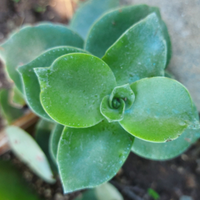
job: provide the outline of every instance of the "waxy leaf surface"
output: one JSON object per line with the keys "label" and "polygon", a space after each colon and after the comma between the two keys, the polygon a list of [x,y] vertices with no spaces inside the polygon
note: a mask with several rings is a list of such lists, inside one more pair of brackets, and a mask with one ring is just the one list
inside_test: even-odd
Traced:
{"label": "waxy leaf surface", "polygon": [[43,53],[38,57],[29,63],[25,65],[18,68],[18,70],[20,73],[22,77],[22,81],[24,86],[24,94],[27,102],[29,106],[33,111],[34,112],[41,117],[48,120],[52,120],[44,110],[41,104],[39,96],[40,96],[40,87],[37,76],[36,75],[33,69],[39,67],[48,67],[59,57],[66,54],[77,52],[85,52],[85,51],[78,48],[66,46],[60,46],[62,47],[57,47],[50,49]]}
{"label": "waxy leaf surface", "polygon": [[13,126],[10,126],[5,129],[6,133],[8,136],[10,145],[12,150],[19,159],[27,164],[31,170],[37,174],[38,176],[44,180],[49,183],[54,183],[55,181],[47,159],[45,155],[33,138],[27,133],[23,130],[17,127]]}
{"label": "waxy leaf surface", "polygon": [[174,157],[178,156],[188,149],[199,137],[200,139],[200,131],[199,129],[193,130],[195,129],[190,129],[188,128],[176,139],[175,140],[163,143],[154,143],[142,140],[138,139],[140,138],[135,138],[134,143],[132,147],[132,151],[136,154],[145,158],[151,159],[152,160],[166,160],[174,158]]}
{"label": "waxy leaf surface", "polygon": [[50,23],[43,23],[45,24],[40,24],[36,26],[26,26],[21,29],[14,32],[6,42],[1,45],[0,51],[0,55],[5,63],[6,67],[7,67],[7,71],[11,79],[13,80],[20,91],[23,92],[23,89],[19,73],[15,70],[20,66],[25,64],[29,62],[41,53],[46,50],[53,47],[66,45],[78,47],[83,48],[83,39],[78,35],[74,32],[66,27],[61,25],[54,25]]}
{"label": "waxy leaf surface", "polygon": [[90,189],[83,193],[78,196],[75,200],[107,200],[123,200],[123,198],[119,191],[111,184],[109,183],[105,183],[93,189]]}
{"label": "waxy leaf surface", "polygon": [[112,90],[116,85],[115,78],[112,72],[107,64],[98,58],[94,56],[86,54],[78,53],[74,53],[63,56],[59,58],[54,62],[50,68],[36,68],[35,71],[39,79],[41,90],[40,100],[45,110],[49,115],[53,119],[59,123],[71,127],[87,127],[92,126],[100,122],[103,118],[100,112],[100,105],[102,98],[106,95],[110,94]]}
{"label": "waxy leaf surface", "polygon": [[109,48],[106,53],[102,59],[107,63],[112,70],[116,78],[117,84],[120,85],[131,83],[145,77],[162,76],[164,75],[164,70],[166,62],[166,43],[164,39],[163,39],[161,27],[159,23],[159,20],[155,13],[153,13],[130,28]]}
{"label": "waxy leaf surface", "polygon": [[70,28],[71,28],[81,35],[84,38],[86,38],[86,34],[87,35],[90,28],[94,21],[105,12],[110,9],[115,7],[119,6],[119,0],[89,0],[86,2],[82,3],[75,13],[70,23]]}
{"label": "waxy leaf surface", "polygon": [[12,165],[11,162],[7,161],[2,161],[1,159],[0,164],[0,200],[40,200],[40,199],[31,189],[27,183],[23,178],[22,176],[22,172],[17,170],[16,166]]}
{"label": "waxy leaf surface", "polygon": [[10,100],[11,100],[9,93],[9,90],[4,89],[0,91],[0,106],[1,112],[3,116],[6,120],[8,124],[10,124],[15,120],[22,116],[24,112],[23,111],[22,109],[17,108],[10,104]]}
{"label": "waxy leaf surface", "polygon": [[92,53],[93,54],[99,57],[102,57],[105,53],[108,48],[115,42],[116,42],[119,37],[128,29],[136,23],[148,16],[150,14],[154,12],[155,12],[159,19],[159,22],[162,30],[162,34],[167,44],[167,53],[168,61],[170,60],[171,56],[171,44],[168,32],[165,23],[162,21],[160,13],[158,8],[154,7],[150,7],[146,5],[133,5],[135,6],[124,7],[111,11],[103,15],[100,19],[95,22],[90,31],[87,37],[85,45],[85,49]]}
{"label": "waxy leaf surface", "polygon": [[[166,160],[171,159],[178,156],[188,149],[199,137],[200,139],[200,129],[194,129],[188,128],[184,130],[184,131],[177,139],[163,143],[154,143],[142,140],[141,141],[138,137],[134,139],[134,143],[132,147],[132,151],[136,154],[145,158],[151,159],[154,160]],[[196,120],[199,121],[199,115],[196,107],[193,103],[193,107],[196,112],[195,111]]]}
{"label": "waxy leaf surface", "polygon": [[58,162],[59,170],[63,187],[65,193],[85,188],[95,187],[107,181],[113,177],[118,171],[123,164],[129,154],[134,138],[124,130],[120,126],[118,123],[109,123],[105,120],[100,123],[92,127],[82,129],[76,128],[65,128],[61,137],[58,149]]}
{"label": "waxy leaf surface", "polygon": [[56,164],[57,162],[57,153],[58,145],[62,132],[64,128],[65,127],[59,124],[57,124],[51,133],[50,137],[50,141],[48,142],[50,142],[49,147],[50,149],[49,150],[52,158],[55,162]]}
{"label": "waxy leaf surface", "polygon": [[189,94],[186,88],[178,82],[172,79],[167,78],[163,77],[156,77],[152,78],[148,78],[142,79],[130,85],[135,95],[135,100],[132,107],[125,112],[123,120],[119,122],[126,131],[141,139],[148,141],[157,142],[163,142],[175,139],[182,134],[184,130],[188,127],[195,128],[199,128],[199,123],[196,118],[196,114],[193,103]]}

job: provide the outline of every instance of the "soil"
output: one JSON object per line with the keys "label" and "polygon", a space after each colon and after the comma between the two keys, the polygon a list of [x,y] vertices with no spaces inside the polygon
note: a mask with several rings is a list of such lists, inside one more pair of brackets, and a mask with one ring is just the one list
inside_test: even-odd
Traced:
{"label": "soil", "polygon": [[[194,200],[200,200],[200,141],[198,141],[186,152],[177,158],[169,161],[160,162],[147,160],[130,153],[129,157],[122,168],[118,173],[110,182],[115,185],[123,195],[125,200],[149,200],[153,199],[148,195],[148,189],[151,188],[157,192],[160,196],[160,200],[177,200],[186,198],[187,196]],[[0,0],[0,43],[4,40],[10,32],[26,23],[34,24],[34,23],[42,21],[48,21],[59,22],[67,24],[69,15],[60,15],[59,12],[54,9],[55,5],[53,6],[50,1],[46,0]],[[13,156],[13,154],[9,152],[0,157],[0,159],[11,160],[15,166],[19,169],[29,185],[34,189],[43,200],[72,200],[81,192],[76,192],[69,195],[62,195],[62,188],[58,177],[56,184],[52,185],[47,184],[32,173],[26,166]],[[10,83],[6,80],[2,65],[0,62],[0,89],[9,87]],[[3,126],[1,118],[0,120],[0,128]]]}

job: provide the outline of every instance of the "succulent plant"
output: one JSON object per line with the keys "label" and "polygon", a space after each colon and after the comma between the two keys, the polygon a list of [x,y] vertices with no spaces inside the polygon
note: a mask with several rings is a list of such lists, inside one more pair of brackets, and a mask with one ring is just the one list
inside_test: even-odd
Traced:
{"label": "succulent plant", "polygon": [[[165,76],[165,70],[171,58],[171,43],[167,28],[162,19],[158,8],[145,5],[140,5],[116,8],[103,14],[99,17],[103,12],[117,5],[117,1],[106,1],[98,9],[98,5],[101,1],[97,0],[83,5],[76,13],[69,27],[47,23],[34,26],[26,26],[13,34],[6,42],[1,45],[0,54],[7,68],[7,72],[24,98],[27,104],[34,113],[47,122],[38,127],[44,127],[51,136],[46,136],[44,131],[39,131],[37,135],[39,143],[44,152],[50,150],[51,157],[45,153],[49,159],[53,159],[58,169],[65,193],[81,189],[94,187],[108,181],[116,174],[123,164],[131,151],[141,156],[156,160],[163,160],[172,158],[179,155],[200,137],[198,112],[188,91],[182,84],[171,78]],[[42,170],[42,175],[45,180],[52,182],[51,175],[47,166],[46,157],[43,157],[41,161],[45,161],[42,166],[35,169],[34,160],[37,155],[33,154],[32,160],[26,160],[38,174],[38,168],[49,171],[45,174]],[[8,133],[14,152],[18,151],[18,143],[12,142],[14,137],[27,137],[17,131],[14,135],[12,127],[7,127]],[[87,16],[89,20],[83,20],[88,11],[94,18]],[[80,35],[86,38],[84,42]],[[29,151],[26,152],[28,158]]]}

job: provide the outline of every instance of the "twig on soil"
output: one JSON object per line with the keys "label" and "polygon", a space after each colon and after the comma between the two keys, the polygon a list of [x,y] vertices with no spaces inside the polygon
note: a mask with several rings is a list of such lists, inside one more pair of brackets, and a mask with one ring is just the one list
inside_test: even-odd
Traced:
{"label": "twig on soil", "polygon": [[132,187],[120,184],[120,183],[113,181],[110,182],[116,187],[123,193],[128,197],[133,200],[143,200],[143,199],[134,193],[131,189],[133,189]]}

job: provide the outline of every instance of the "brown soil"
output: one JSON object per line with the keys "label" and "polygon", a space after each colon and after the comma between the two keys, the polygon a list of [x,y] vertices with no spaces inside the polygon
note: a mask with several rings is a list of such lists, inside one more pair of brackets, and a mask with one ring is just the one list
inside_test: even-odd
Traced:
{"label": "brown soil", "polygon": [[[185,153],[178,157],[170,161],[161,162],[144,159],[131,153],[123,167],[111,181],[119,190],[123,195],[125,200],[151,200],[147,192],[148,188],[154,189],[160,196],[160,200],[178,200],[181,196],[186,195],[190,196],[194,200],[200,200],[200,141],[194,145]],[[0,43],[7,37],[8,33],[26,23],[35,23],[41,21],[49,21],[65,23],[65,25],[68,21],[67,16],[60,16],[48,0],[21,0],[16,4],[17,0],[0,0]],[[10,159],[22,173],[22,174],[30,186],[35,189],[40,196],[45,200],[73,200],[74,198],[79,192],[63,196],[62,193],[62,188],[59,179],[57,180],[56,184],[52,185],[47,184],[37,177],[23,164],[16,159],[10,152],[0,157],[0,159]],[[10,87],[5,78],[3,71],[2,65],[0,62],[0,88]],[[2,120],[0,120],[0,129],[2,125]]]}

